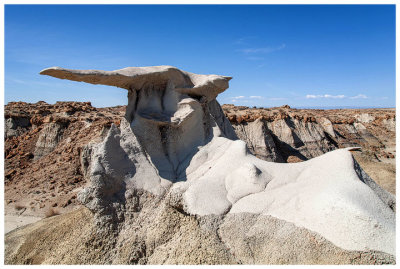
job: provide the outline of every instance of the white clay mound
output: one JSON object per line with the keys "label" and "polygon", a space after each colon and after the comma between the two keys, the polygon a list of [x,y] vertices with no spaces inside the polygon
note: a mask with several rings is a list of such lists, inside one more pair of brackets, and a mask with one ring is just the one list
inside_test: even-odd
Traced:
{"label": "white clay mound", "polygon": [[[378,250],[395,255],[395,214],[372,190],[359,179],[354,169],[352,154],[346,149],[336,150],[306,162],[290,164],[270,163],[259,159],[246,153],[244,142],[219,138],[203,148],[209,158],[197,170],[206,172],[200,176],[189,174],[187,183],[180,183],[187,185],[184,197],[188,211],[193,214],[205,215],[209,214],[240,213],[246,212],[250,213],[268,215],[294,223],[298,226],[307,228],[320,234],[338,246],[348,250]],[[223,156],[208,154],[218,148],[223,147]],[[203,154],[202,149],[198,154]]]}

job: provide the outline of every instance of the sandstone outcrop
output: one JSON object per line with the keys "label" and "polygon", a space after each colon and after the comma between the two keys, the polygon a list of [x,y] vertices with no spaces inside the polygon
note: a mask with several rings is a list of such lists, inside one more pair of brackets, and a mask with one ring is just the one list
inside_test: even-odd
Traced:
{"label": "sandstone outcrop", "polygon": [[[93,143],[84,150],[84,173],[90,182],[77,196],[85,208],[13,231],[6,236],[6,263],[89,263],[112,264],[177,264],[294,263],[300,264],[315,263],[395,263],[395,197],[379,187],[357,164],[349,151],[354,148],[336,150],[308,161],[290,164],[266,162],[250,154],[244,142],[238,139],[214,97],[228,88],[229,77],[213,75],[196,75],[168,66],[143,68],[127,68],[110,72],[90,70],[86,71],[57,68],[46,69],[40,73],[61,78],[120,87],[128,90],[128,107],[119,127],[113,123],[101,143]],[[288,143],[299,142],[290,138],[290,125],[285,121],[287,132],[282,133]],[[82,232],[81,240],[75,239]]]}
{"label": "sandstone outcrop", "polygon": [[[328,110],[306,109],[295,109],[288,106],[273,108],[258,108],[240,107],[232,105],[223,105],[223,111],[232,124],[237,134],[248,146],[250,151],[259,157],[269,161],[284,162],[292,155],[304,160],[319,156],[334,149],[353,146],[361,146],[364,152],[370,151],[375,154],[378,159],[391,155],[395,146],[394,141],[395,133],[395,109],[344,109]],[[271,151],[278,152],[271,155]]]}
{"label": "sandstone outcrop", "polygon": [[124,107],[104,108],[96,109],[89,103],[67,102],[58,102],[53,105],[42,102],[31,104],[20,102],[13,102],[5,106],[5,119],[11,118],[18,122],[23,123],[12,128],[5,128],[5,132],[12,133],[18,131],[19,135],[13,135],[6,138],[5,145],[5,202],[7,210],[11,210],[18,205],[26,208],[25,214],[44,216],[45,212],[53,208],[61,212],[68,210],[77,204],[76,196],[81,187],[86,183],[85,173],[87,164],[84,158],[88,144],[101,142],[113,123],[118,125],[125,110]]}
{"label": "sandstone outcrop", "polygon": [[241,140],[245,141],[249,150],[258,157],[267,161],[282,162],[298,162],[313,158],[335,149],[355,146],[361,148],[361,152],[353,152],[354,156],[374,179],[391,192],[395,194],[395,157],[396,153],[395,136],[395,109],[336,109],[328,110],[306,109],[296,109],[286,106],[271,108],[259,108],[239,107],[232,105],[223,105],[224,113],[231,122],[236,133]]}

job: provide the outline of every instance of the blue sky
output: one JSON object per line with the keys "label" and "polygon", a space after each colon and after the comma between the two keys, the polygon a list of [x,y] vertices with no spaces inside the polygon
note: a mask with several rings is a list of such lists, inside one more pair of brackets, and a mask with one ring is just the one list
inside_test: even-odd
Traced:
{"label": "blue sky", "polygon": [[218,102],[250,106],[278,106],[286,104],[295,107],[395,107],[395,5],[305,5],[217,6],[198,6],[78,5],[5,5],[5,103],[12,101],[36,102],[42,100],[51,103],[58,101],[91,101],[94,106],[100,107],[127,104],[126,90],[113,87],[94,85],[63,80],[39,75],[40,70],[53,66],[75,69],[90,69],[113,70],[131,66],[172,65],[189,72],[233,76],[229,89],[218,97]]}

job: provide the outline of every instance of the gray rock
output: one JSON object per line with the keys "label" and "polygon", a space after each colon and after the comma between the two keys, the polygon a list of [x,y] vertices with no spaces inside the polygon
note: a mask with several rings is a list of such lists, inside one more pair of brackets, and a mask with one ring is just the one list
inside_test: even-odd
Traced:
{"label": "gray rock", "polygon": [[62,123],[52,122],[44,125],[43,129],[39,132],[39,137],[36,144],[34,154],[34,160],[38,159],[52,152],[61,140],[65,127]]}
{"label": "gray rock", "polygon": [[30,124],[29,118],[19,117],[15,118],[11,117],[6,119],[5,120],[4,130],[5,134],[5,138],[8,138],[21,135],[22,134],[27,131]]}
{"label": "gray rock", "polygon": [[273,138],[273,135],[266,125],[262,120],[258,119],[253,122],[249,122],[245,124],[237,124],[233,126],[238,137],[245,142],[251,153],[260,158],[267,161],[278,162],[284,162],[283,158],[279,152]]}

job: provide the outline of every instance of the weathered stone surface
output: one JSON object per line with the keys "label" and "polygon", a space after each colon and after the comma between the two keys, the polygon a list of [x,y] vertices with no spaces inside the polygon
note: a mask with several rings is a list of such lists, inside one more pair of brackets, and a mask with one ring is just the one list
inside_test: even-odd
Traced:
{"label": "weathered stone surface", "polygon": [[124,108],[101,108],[97,109],[91,106],[89,102],[58,102],[54,105],[43,102],[32,104],[20,102],[11,102],[5,106],[5,119],[13,118],[18,122],[28,122],[27,126],[17,125],[23,131],[19,135],[6,138],[5,143],[5,198],[7,202],[6,211],[14,211],[14,207],[18,204],[26,207],[23,215],[33,215],[42,218],[52,205],[57,204],[56,210],[62,212],[70,210],[77,204],[76,195],[80,188],[86,184],[86,175],[84,157],[80,158],[84,153],[89,143],[96,144],[102,141],[106,135],[112,123],[118,124],[118,119],[124,115]]}
{"label": "weathered stone surface", "polygon": [[[337,148],[356,146],[361,146],[365,156],[369,152],[375,154],[374,158],[382,160],[394,153],[395,143],[395,109],[349,109],[329,110],[307,109],[297,109],[286,106],[274,108],[257,108],[239,107],[231,105],[223,105],[224,113],[230,121],[239,137],[246,142],[250,151],[258,156],[269,156],[266,160],[279,161],[278,155],[283,156],[283,161],[287,161],[287,156],[295,156],[303,160],[312,158]],[[262,146],[266,143],[261,140],[275,142],[268,147]],[[276,148],[277,154],[271,154],[270,150]]]}
{"label": "weathered stone surface", "polygon": [[[356,166],[349,149],[337,150],[305,162],[286,164],[267,162],[251,155],[243,141],[235,140],[236,136],[215,99],[216,95],[228,87],[229,77],[196,75],[170,67],[152,67],[148,68],[128,68],[111,72],[97,71],[77,71],[58,68],[47,69],[41,72],[56,77],[98,84],[112,85],[128,89],[128,103],[125,119],[120,120],[120,126],[111,125],[103,141],[88,148],[81,158],[85,160],[84,169],[90,183],[77,197],[93,214],[94,226],[85,226],[86,237],[81,242],[59,239],[53,234],[63,229],[59,224],[55,226],[51,235],[45,232],[41,240],[42,255],[56,249],[56,253],[40,259],[35,246],[30,250],[21,246],[35,245],[35,233],[54,223],[45,221],[7,235],[6,262],[11,263],[112,263],[156,264],[306,263],[369,263],[368,257],[377,263],[394,263],[395,245],[395,204],[392,194],[383,191]],[[286,144],[295,146],[301,154],[313,154],[309,147],[301,148],[301,143],[326,143],[323,138],[324,129],[318,125],[315,117],[293,117],[281,113],[274,124],[258,127],[262,132],[264,127],[276,132]],[[83,249],[85,254],[66,253],[60,245],[66,244],[65,249]],[[76,224],[72,224],[70,234],[76,232]],[[262,137],[258,136],[250,141],[263,141]],[[81,215],[82,219],[92,219],[87,215]],[[240,122],[249,117],[240,117]],[[288,243],[295,241],[295,247]]]}
{"label": "weathered stone surface", "polygon": [[224,113],[231,122],[241,140],[245,141],[249,150],[258,157],[267,160],[277,162],[297,162],[316,157],[338,148],[353,147],[361,147],[361,151],[353,153],[354,156],[361,165],[379,184],[392,193],[396,193],[395,182],[395,157],[396,153],[395,132],[395,109],[340,109],[334,110],[300,109],[291,108],[287,106],[268,108],[257,108],[239,107],[231,105],[223,105]]}
{"label": "weathered stone surface", "polygon": [[5,138],[9,138],[23,134],[29,126],[30,124],[28,119],[23,117],[19,117],[13,118],[14,117],[10,117],[5,120]]}
{"label": "weathered stone surface", "polygon": [[249,122],[241,124],[237,124],[233,125],[236,133],[241,140],[245,141],[247,146],[252,153],[256,156],[267,161],[278,162],[284,162],[283,158],[278,149],[273,139],[273,135],[271,131],[268,127],[261,119],[258,119],[253,122]]}
{"label": "weathered stone surface", "polygon": [[[50,119],[48,117],[47,120],[48,123],[44,125],[43,129],[39,132],[39,136],[36,145],[34,153],[34,159],[38,159],[52,152],[55,148],[62,138],[62,135],[64,131],[65,127],[63,124],[57,123],[50,123]],[[46,118],[45,120],[44,122],[46,122]]]}

